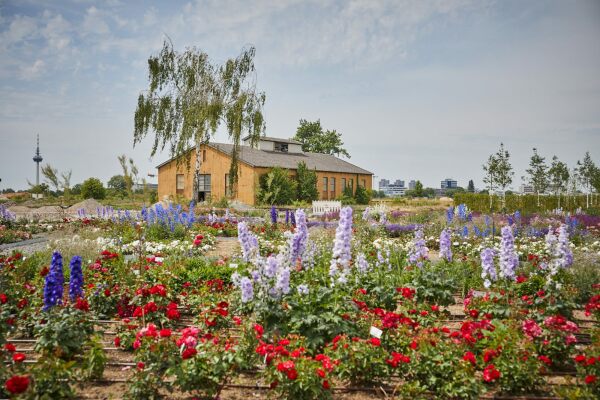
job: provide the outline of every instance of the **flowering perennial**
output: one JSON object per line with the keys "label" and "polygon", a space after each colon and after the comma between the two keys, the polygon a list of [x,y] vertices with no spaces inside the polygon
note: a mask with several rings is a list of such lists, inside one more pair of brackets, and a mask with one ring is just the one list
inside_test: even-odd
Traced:
{"label": "flowering perennial", "polygon": [[487,289],[491,286],[491,282],[497,280],[496,268],[495,270],[494,259],[495,251],[491,248],[486,248],[481,251],[481,262],[482,272],[481,276],[484,280],[484,285]]}
{"label": "flowering perennial", "polygon": [[501,230],[502,240],[501,238],[500,261],[500,276],[504,278],[514,280],[516,275],[515,274],[516,269],[519,264],[518,256],[515,249],[513,232],[511,226],[504,226]]}
{"label": "flowering perennial", "polygon": [[258,254],[258,240],[255,235],[251,233],[248,227],[246,222],[242,221],[238,223],[238,239],[240,243],[242,251],[242,254],[244,261],[249,262],[255,258]]}
{"label": "flowering perennial", "polygon": [[453,257],[451,246],[451,238],[449,229],[445,229],[441,232],[439,241],[440,253],[440,257],[444,259],[449,262],[451,262]]}
{"label": "flowering perennial", "polygon": [[57,305],[62,304],[63,292],[64,292],[63,285],[64,284],[62,256],[59,252],[55,251],[52,256],[52,258],[50,270],[45,279],[44,294],[44,312]]}
{"label": "flowering perennial", "polygon": [[422,269],[424,261],[428,260],[428,253],[429,249],[426,247],[422,227],[420,227],[414,232],[413,246],[409,252],[409,262],[413,265],[415,265]]}
{"label": "flowering perennial", "polygon": [[82,261],[80,256],[74,256],[70,263],[70,273],[69,292],[69,296],[72,302],[78,298],[83,297],[83,285],[84,279],[82,269]]}
{"label": "flowering perennial", "polygon": [[330,275],[333,279],[337,274],[341,272],[340,280],[344,281],[346,275],[347,275],[351,259],[352,218],[352,207],[343,207],[340,212],[340,218],[338,226],[336,230],[336,235],[334,241],[333,253],[330,266]]}

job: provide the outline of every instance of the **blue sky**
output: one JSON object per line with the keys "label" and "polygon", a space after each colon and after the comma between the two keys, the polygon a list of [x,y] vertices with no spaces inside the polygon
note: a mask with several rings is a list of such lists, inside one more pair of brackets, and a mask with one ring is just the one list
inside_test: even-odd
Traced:
{"label": "blue sky", "polygon": [[[118,154],[132,156],[144,174],[170,156],[165,152],[149,159],[151,139],[133,148],[133,115],[138,94],[147,87],[147,58],[158,50],[167,35],[178,50],[193,45],[205,51],[217,62],[236,56],[245,45],[256,46],[257,86],[268,95],[265,108],[268,136],[293,137],[300,118],[321,120],[323,127],[340,131],[353,162],[373,172],[379,178],[421,179],[427,186],[438,186],[441,179],[452,176],[465,186],[469,178],[481,187],[481,164],[503,141],[512,155],[517,188],[534,146],[549,159],[555,154],[571,166],[589,150],[598,164],[600,158],[600,1],[407,1],[123,1],[57,1],[23,0],[0,3],[0,187],[27,188],[26,180],[35,180],[33,157],[36,134],[40,134],[43,159],[61,171],[73,169],[73,184],[93,175],[105,181],[119,172]],[[226,133],[220,132],[215,140],[226,141]]]}

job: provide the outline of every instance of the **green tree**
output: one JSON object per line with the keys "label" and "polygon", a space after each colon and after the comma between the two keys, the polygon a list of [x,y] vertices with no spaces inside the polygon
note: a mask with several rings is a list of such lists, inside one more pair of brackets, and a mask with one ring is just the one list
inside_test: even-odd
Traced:
{"label": "green tree", "polygon": [[118,160],[121,166],[123,173],[123,178],[125,185],[125,190],[131,198],[133,195],[133,186],[137,181],[138,169],[134,162],[132,158],[127,159],[126,155],[125,154],[118,156]]}
{"label": "green tree", "polygon": [[414,196],[417,197],[422,197],[423,195],[423,185],[420,180],[417,180],[415,184],[415,188],[413,192]]}
{"label": "green tree", "polygon": [[297,199],[303,201],[310,202],[316,200],[318,197],[317,179],[317,175],[315,171],[309,169],[303,161],[298,164],[297,169],[297,182],[298,180],[297,189]]}
{"label": "green tree", "polygon": [[324,131],[319,120],[312,122],[302,119],[301,119],[294,139],[302,143],[302,150],[306,152],[310,152],[327,154],[340,156],[341,155],[350,158],[349,154],[342,146],[344,144],[341,139],[341,133],[337,133],[336,130],[328,130]]}
{"label": "green tree", "polygon": [[[530,159],[529,168],[525,170],[528,175],[527,181],[533,188],[537,195],[537,202],[538,208],[540,205],[540,193],[544,193],[548,186],[548,167],[545,162],[545,158],[539,155],[537,149],[533,147],[533,154]],[[525,176],[523,179],[525,180]]]}
{"label": "green tree", "polygon": [[257,193],[257,199],[259,203],[271,205],[285,205],[290,204],[296,199],[297,189],[297,182],[290,177],[288,171],[279,167],[274,167],[268,173],[264,174],[259,177],[259,187]]}
{"label": "green tree", "polygon": [[69,171],[61,173],[61,184],[65,198],[68,199],[70,198],[71,190],[70,185],[72,174],[72,170],[69,170]]}
{"label": "green tree", "polygon": [[568,190],[568,186],[570,175],[568,166],[563,162],[559,161],[558,157],[556,155],[552,157],[552,162],[548,171],[548,176],[550,185],[555,194],[558,198],[558,207],[560,210],[561,204],[561,194],[567,190]]}
{"label": "green tree", "polygon": [[[506,190],[506,189],[512,182],[512,178],[514,175],[510,161],[510,154],[504,147],[502,142],[498,151],[488,157],[488,161],[483,166],[484,173],[485,173],[483,181],[487,186],[490,197],[490,209],[492,209],[493,194],[496,188],[500,189],[504,195]],[[505,204],[505,197],[503,194],[503,208]]]}
{"label": "green tree", "polygon": [[71,189],[71,193],[75,195],[79,195],[81,194],[81,190],[82,184],[78,183],[79,184],[75,184]]}
{"label": "green tree", "polygon": [[369,204],[371,198],[371,194],[369,190],[364,187],[360,185],[358,185],[355,192],[355,197],[356,203],[361,205],[365,205]]}
{"label": "green tree", "polygon": [[201,145],[207,143],[224,121],[229,137],[234,142],[229,176],[234,198],[237,184],[240,140],[244,131],[249,134],[251,144],[255,145],[265,128],[262,110],[265,100],[265,94],[256,90],[254,62],[255,47],[245,48],[237,58],[228,60],[222,65],[213,64],[205,52],[195,48],[188,48],[182,53],[175,52],[170,42],[165,41],[159,54],[148,59],[150,88],[139,96],[134,121],[134,144],[142,140],[151,128],[155,134],[152,155],[169,144],[171,153],[178,161],[186,159],[189,167],[189,149],[195,147],[194,187],[193,197],[197,202],[200,179],[201,155]]}
{"label": "green tree", "polygon": [[590,155],[589,152],[586,152],[583,161],[577,161],[577,173],[579,180],[583,187],[586,191],[586,208],[589,208],[590,202],[590,194],[593,187],[592,182],[594,178],[595,172],[597,168]]}
{"label": "green tree", "polygon": [[475,188],[473,180],[469,180],[468,185],[467,192],[472,193],[476,192],[475,191]]}
{"label": "green tree", "polygon": [[126,191],[127,189],[126,181],[124,176],[122,175],[115,175],[111,177],[107,183],[107,187],[114,190],[119,191]]}
{"label": "green tree", "polygon": [[100,180],[96,178],[89,178],[85,180],[81,186],[81,194],[84,199],[90,198],[99,199],[104,199],[106,194],[105,188]]}
{"label": "green tree", "polygon": [[55,190],[55,192],[58,192],[60,188],[60,184],[58,171],[57,169],[52,167],[50,164],[45,164],[47,165],[42,166],[41,171],[45,179],[48,184],[53,186]]}

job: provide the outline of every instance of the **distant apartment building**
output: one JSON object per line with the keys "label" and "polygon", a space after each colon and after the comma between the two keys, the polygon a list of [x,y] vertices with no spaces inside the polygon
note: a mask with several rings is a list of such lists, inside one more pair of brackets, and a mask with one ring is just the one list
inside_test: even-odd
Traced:
{"label": "distant apartment building", "polygon": [[447,178],[443,180],[442,179],[440,188],[443,190],[450,189],[454,189],[458,187],[457,182],[457,181],[451,178]]}
{"label": "distant apartment building", "polygon": [[414,180],[410,180],[409,182],[408,189],[411,190],[415,190],[416,186],[416,181]]}
{"label": "distant apartment building", "polygon": [[519,188],[519,193],[522,194],[533,194],[535,193],[533,185],[521,184]]}
{"label": "distant apartment building", "polygon": [[396,197],[405,195],[406,189],[404,185],[404,181],[397,179],[394,183],[390,183],[390,180],[384,179],[379,180],[379,190],[383,192],[387,197]]}

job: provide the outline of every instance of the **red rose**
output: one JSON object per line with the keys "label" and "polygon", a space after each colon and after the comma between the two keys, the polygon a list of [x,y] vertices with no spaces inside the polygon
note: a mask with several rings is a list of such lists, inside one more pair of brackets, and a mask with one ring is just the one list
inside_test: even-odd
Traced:
{"label": "red rose", "polygon": [[12,359],[13,357],[13,361],[18,363],[22,362],[26,359],[26,355],[22,353],[14,353]]}
{"label": "red rose", "polygon": [[137,365],[138,370],[143,370],[145,367],[145,363],[143,362],[138,362]]}
{"label": "red rose", "polygon": [[259,324],[255,324],[254,327],[255,333],[256,331],[256,336],[257,338],[261,338],[262,337],[264,332],[264,328],[260,325]]}
{"label": "red rose", "polygon": [[8,300],[8,298],[6,294],[2,293],[0,293],[0,304],[6,304]]}
{"label": "red rose", "polygon": [[119,337],[115,337],[114,342],[115,347],[120,347],[120,339]]}
{"label": "red rose", "polygon": [[552,365],[552,362],[550,358],[544,355],[539,355],[538,358],[541,361],[545,364],[549,366]]}
{"label": "red rose", "polygon": [[15,375],[6,381],[5,386],[7,391],[13,394],[19,394],[24,392],[27,390],[29,383],[29,376],[19,376]]}
{"label": "red rose", "polygon": [[469,362],[473,365],[477,364],[476,363],[476,360],[475,355],[471,352],[469,351],[464,354],[463,359],[464,360]]}
{"label": "red rose", "polygon": [[14,344],[10,343],[6,343],[4,346],[4,349],[9,352],[15,352],[16,350],[16,348]]}
{"label": "red rose", "polygon": [[586,356],[582,354],[578,354],[580,355],[575,356],[574,360],[578,363],[582,363],[586,361]]}
{"label": "red rose", "polygon": [[287,371],[287,375],[288,379],[293,380],[295,380],[297,378],[298,374],[296,370],[294,369],[292,369]]}
{"label": "red rose", "polygon": [[585,383],[589,385],[595,383],[597,379],[598,378],[594,375],[587,375],[585,378]]}
{"label": "red rose", "polygon": [[483,371],[483,378],[485,382],[492,382],[498,379],[501,375],[500,371],[497,370],[493,364],[489,364]]}
{"label": "red rose", "polygon": [[170,337],[172,333],[170,329],[161,329],[159,333],[160,337]]}
{"label": "red rose", "polygon": [[330,389],[330,385],[328,381],[326,380],[324,380],[322,385],[324,389]]}
{"label": "red rose", "polygon": [[188,359],[196,355],[197,354],[197,350],[194,348],[187,348],[183,351],[182,355],[182,359]]}
{"label": "red rose", "polygon": [[380,346],[381,344],[381,343],[380,339],[376,338],[372,338],[371,337],[370,342],[373,346]]}
{"label": "red rose", "polygon": [[49,273],[49,269],[48,266],[44,266],[40,272],[40,276],[43,277],[44,277]]}

